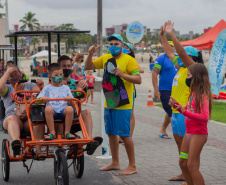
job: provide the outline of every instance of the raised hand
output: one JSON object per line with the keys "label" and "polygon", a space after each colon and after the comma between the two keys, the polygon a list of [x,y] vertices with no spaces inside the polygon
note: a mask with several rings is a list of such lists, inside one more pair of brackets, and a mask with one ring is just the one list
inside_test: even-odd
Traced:
{"label": "raised hand", "polygon": [[173,33],[173,27],[174,23],[169,20],[169,21],[165,23],[166,28],[165,26],[165,32],[170,35],[171,34]]}
{"label": "raised hand", "polygon": [[166,28],[166,23],[161,27],[160,36],[163,36]]}
{"label": "raised hand", "polygon": [[88,86],[87,85],[87,84],[85,80],[81,80],[81,82],[80,80],[77,86],[78,87],[82,89],[83,89]]}
{"label": "raised hand", "polygon": [[11,74],[14,72],[17,72],[18,70],[18,68],[16,67],[9,67],[6,72],[10,75]]}
{"label": "raised hand", "polygon": [[90,46],[89,50],[89,54],[92,55],[97,51],[97,48],[98,50],[100,46],[99,44],[96,48],[95,45],[92,46]]}

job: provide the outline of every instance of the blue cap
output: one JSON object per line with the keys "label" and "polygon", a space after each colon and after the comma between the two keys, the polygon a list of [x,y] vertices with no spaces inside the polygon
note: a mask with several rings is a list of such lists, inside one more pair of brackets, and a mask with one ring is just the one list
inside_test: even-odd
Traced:
{"label": "blue cap", "polygon": [[197,57],[198,55],[199,50],[198,50],[195,48],[191,46],[188,46],[184,47],[184,48],[186,52],[189,56],[193,56]]}
{"label": "blue cap", "polygon": [[109,42],[111,38],[115,38],[123,43],[123,39],[121,35],[117,34],[114,34],[110,35],[107,39]]}
{"label": "blue cap", "polygon": [[129,43],[125,43],[123,44],[130,48],[131,52],[133,50],[132,45]]}

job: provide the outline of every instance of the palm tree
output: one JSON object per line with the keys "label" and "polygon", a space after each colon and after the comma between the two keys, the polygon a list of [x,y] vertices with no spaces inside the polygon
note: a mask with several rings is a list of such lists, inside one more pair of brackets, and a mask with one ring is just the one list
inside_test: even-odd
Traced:
{"label": "palm tree", "polygon": [[32,41],[31,39],[31,45],[32,43],[34,45],[33,50],[35,54],[36,48],[35,47],[37,43],[39,46],[40,41],[38,37],[33,37]]}
{"label": "palm tree", "polygon": [[[26,13],[24,17],[22,17],[24,18],[19,21],[23,23],[24,24],[20,27],[20,31],[21,30],[27,29],[25,28],[28,27],[29,31],[34,31],[32,30],[37,29],[39,30],[40,25],[37,19],[33,17],[35,16],[35,14],[31,12],[27,12],[29,13]],[[29,39],[29,54],[30,52],[30,37]]]}
{"label": "palm tree", "polygon": [[35,28],[39,30],[40,25],[37,19],[33,17],[35,16],[35,14],[31,12],[27,12],[29,13],[26,13],[24,17],[22,17],[24,18],[19,21],[23,23],[23,24],[20,28],[20,30],[24,30],[27,26],[29,30],[29,31],[33,31]]}
{"label": "palm tree", "polygon": [[19,42],[21,45],[25,45],[26,43],[25,39],[24,38],[20,38]]}

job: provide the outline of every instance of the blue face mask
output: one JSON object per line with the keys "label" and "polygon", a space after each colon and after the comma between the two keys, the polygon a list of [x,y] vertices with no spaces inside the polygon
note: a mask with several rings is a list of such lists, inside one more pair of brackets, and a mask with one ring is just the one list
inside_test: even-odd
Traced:
{"label": "blue face mask", "polygon": [[120,54],[121,52],[121,48],[123,47],[111,46],[109,48],[110,53],[114,56]]}
{"label": "blue face mask", "polygon": [[125,48],[123,48],[122,51],[124,54],[129,54],[130,52],[131,51]]}
{"label": "blue face mask", "polygon": [[54,76],[56,77],[52,77],[54,83],[59,84],[63,81],[63,76]]}
{"label": "blue face mask", "polygon": [[185,67],[185,66],[181,59],[179,57],[178,60],[178,65],[181,67]]}

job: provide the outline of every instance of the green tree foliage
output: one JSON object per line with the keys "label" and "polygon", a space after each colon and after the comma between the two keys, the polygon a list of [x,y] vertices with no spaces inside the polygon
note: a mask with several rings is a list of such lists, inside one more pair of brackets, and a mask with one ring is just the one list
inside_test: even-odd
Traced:
{"label": "green tree foliage", "polygon": [[39,38],[35,36],[35,37],[32,38],[31,43],[31,45],[32,43],[34,47],[33,50],[35,54],[36,51],[36,44],[38,44],[39,46],[40,42]]}
{"label": "green tree foliage", "polygon": [[124,42],[129,43],[128,39],[127,41],[126,33],[124,31],[121,35],[123,39]]}
{"label": "green tree foliage", "polygon": [[[93,39],[91,35],[89,34],[79,33],[81,34],[77,34],[65,35],[61,36],[61,40],[66,42],[66,50],[68,53],[70,49],[73,49],[73,52],[76,45],[81,44],[86,45],[86,46],[92,43],[93,41]],[[71,23],[65,23],[67,24],[62,24],[56,28],[55,29],[55,30],[68,31],[79,30],[73,27],[75,26]]]}
{"label": "green tree foliage", "polygon": [[35,13],[29,12],[27,13],[26,13],[24,17],[19,21],[23,24],[20,28],[20,30],[23,30],[27,28],[28,26],[29,31],[34,31],[32,30],[37,29],[39,30],[40,25],[38,21],[35,17]]}

